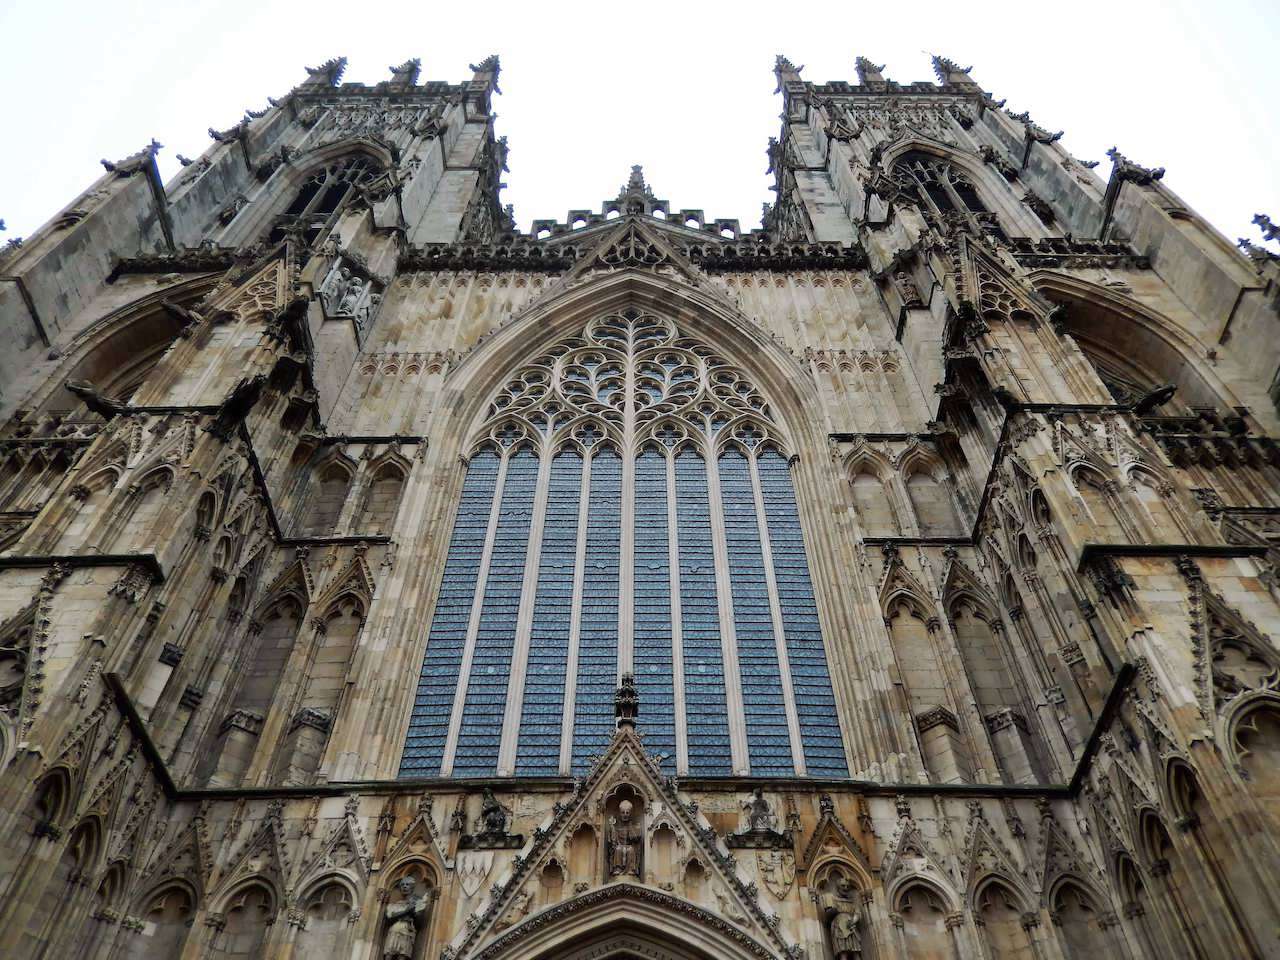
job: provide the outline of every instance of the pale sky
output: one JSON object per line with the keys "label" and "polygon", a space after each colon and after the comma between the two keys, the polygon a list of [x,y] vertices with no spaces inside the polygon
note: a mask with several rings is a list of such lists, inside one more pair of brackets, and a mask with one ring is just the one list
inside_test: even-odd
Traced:
{"label": "pale sky", "polygon": [[933,79],[929,51],[971,64],[975,81],[1050,131],[1065,129],[1064,147],[1108,170],[1105,150],[1116,144],[1133,162],[1167,168],[1166,184],[1231,238],[1262,239],[1250,219],[1261,211],[1280,221],[1280,89],[1274,58],[1280,46],[1280,2],[1273,0],[1183,0],[1059,4],[1012,2],[755,3],[411,3],[251,0],[151,3],[134,0],[82,3],[5,0],[0,15],[6,142],[0,153],[0,241],[29,234],[102,173],[98,158],[120,159],[155,138],[165,145],[160,161],[166,179],[177,170],[176,153],[197,157],[209,144],[207,127],[227,128],[304,79],[304,67],[341,54],[350,58],[345,79],[372,84],[388,77],[387,67],[417,55],[424,79],[465,81],[471,64],[496,51],[502,62],[497,128],[512,146],[504,202],[514,203],[520,227],[615,197],[632,163],[641,163],[657,195],[678,207],[702,207],[709,217],[738,217],[746,230],[758,226],[762,202],[771,200],[765,146],[779,128],[772,64],[779,51],[804,67],[804,80],[855,80],[855,55],[886,63],[885,75],[900,82]]}

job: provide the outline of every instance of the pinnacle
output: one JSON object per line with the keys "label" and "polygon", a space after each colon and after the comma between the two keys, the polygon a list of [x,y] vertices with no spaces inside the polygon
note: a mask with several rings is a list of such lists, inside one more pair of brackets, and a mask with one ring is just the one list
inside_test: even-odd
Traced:
{"label": "pinnacle", "polygon": [[639,195],[649,197],[653,196],[652,191],[644,177],[642,165],[638,164],[632,166],[628,181],[621,189],[619,195],[618,200],[630,195]]}

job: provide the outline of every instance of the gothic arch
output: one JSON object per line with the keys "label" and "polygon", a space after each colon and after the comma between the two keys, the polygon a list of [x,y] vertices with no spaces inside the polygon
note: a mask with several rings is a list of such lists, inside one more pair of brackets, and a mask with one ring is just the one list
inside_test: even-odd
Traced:
{"label": "gothic arch", "polygon": [[476,953],[473,960],[592,960],[609,958],[641,946],[640,956],[657,960],[777,960],[782,952],[766,946],[745,931],[709,911],[663,892],[626,883],[616,883],[581,895],[533,915]]}
{"label": "gothic arch", "polygon": [[[987,210],[997,215],[1002,226],[1020,228],[1008,230],[1010,234],[1027,233],[1042,234],[1044,225],[1027,210],[1010,202],[1011,193],[1008,183],[989,165],[973,154],[933,139],[910,136],[894,143],[884,151],[881,161],[882,169],[891,173],[898,163],[912,154],[921,154],[951,164],[967,177]],[[1033,231],[1026,231],[1027,226],[1035,226]]]}
{"label": "gothic arch", "polygon": [[[1229,409],[1239,405],[1240,401],[1204,358],[1208,347],[1164,315],[1128,296],[1090,281],[1048,271],[1034,271],[1029,278],[1036,291],[1054,302],[1068,306],[1067,328],[1091,362],[1096,363],[1094,355],[1117,362],[1122,370],[1126,365],[1145,375],[1146,385],[1154,387],[1170,381],[1179,387],[1173,403],[1180,406],[1206,406]],[[1132,363],[1138,357],[1143,362],[1139,367]]]}
{"label": "gothic arch", "polygon": [[89,380],[103,394],[121,399],[129,397],[180,334],[183,322],[163,306],[164,300],[187,306],[212,289],[216,277],[201,276],[157,290],[112,311],[77,335],[63,347],[61,359],[56,368],[42,379],[42,385],[20,406],[34,410],[80,410],[82,400],[65,389],[66,380]]}

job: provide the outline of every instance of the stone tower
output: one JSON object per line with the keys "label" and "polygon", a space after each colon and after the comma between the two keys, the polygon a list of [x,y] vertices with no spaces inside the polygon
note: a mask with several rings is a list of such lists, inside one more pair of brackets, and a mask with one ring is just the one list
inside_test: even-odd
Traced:
{"label": "stone tower", "polygon": [[1280,261],[1257,245],[1235,249],[1147,169],[1113,150],[1105,181],[1026,115],[1011,115],[954,62],[935,56],[936,82],[897,83],[860,57],[856,80],[814,84],[783,56],[775,65],[784,123],[767,150],[777,194],[758,231],[659,199],[637,166],[614,198],[520,232],[499,198],[507,151],[490,114],[500,64],[491,56],[464,83],[422,82],[414,59],[374,86],[342,82],[344,60],[326,62],[262,114],[249,113],[165,185],[151,146],[118,163],[37,233],[0,254],[0,810],[0,926],[7,956],[41,958],[345,958],[349,960],[789,960],[1277,956],[1280,862],[1280,552]]}

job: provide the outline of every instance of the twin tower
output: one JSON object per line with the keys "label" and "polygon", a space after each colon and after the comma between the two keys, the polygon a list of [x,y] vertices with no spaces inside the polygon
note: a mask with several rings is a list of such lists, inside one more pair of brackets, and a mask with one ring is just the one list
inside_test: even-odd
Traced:
{"label": "twin tower", "polygon": [[463,83],[422,82],[414,59],[377,84],[342,83],[345,60],[330,60],[263,112],[249,111],[167,184],[157,175],[157,142],[118,162],[38,232],[0,251],[0,925],[13,957],[410,960],[890,960],[894,958],[1259,957],[1280,955],[1280,581],[1280,259],[1248,241],[1232,246],[1147,168],[1112,150],[1106,177],[1061,149],[1060,134],[1005,109],[952,60],[933,58],[936,82],[897,83],[860,57],[855,80],[814,83],[783,56],[774,65],[784,118],[767,151],[776,194],[757,230],[658,198],[637,166],[614,198],[520,232],[500,195],[507,151],[490,111],[500,63],[490,56]]}

